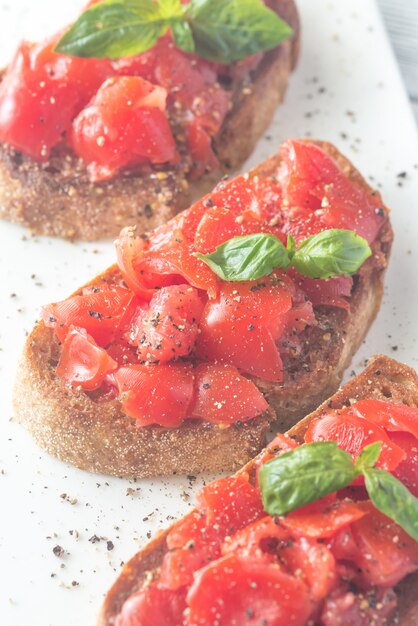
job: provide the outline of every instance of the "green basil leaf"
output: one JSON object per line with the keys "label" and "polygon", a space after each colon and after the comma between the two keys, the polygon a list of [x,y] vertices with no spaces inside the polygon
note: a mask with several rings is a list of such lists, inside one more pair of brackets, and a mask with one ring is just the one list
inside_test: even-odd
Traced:
{"label": "green basil leaf", "polygon": [[289,254],[290,261],[292,259],[296,251],[296,244],[295,239],[291,236],[293,235],[288,235],[287,243],[286,248]]}
{"label": "green basil leaf", "polygon": [[358,456],[355,462],[355,466],[358,472],[360,473],[368,469],[373,467],[377,461],[380,455],[382,444],[379,440],[371,444],[367,445]]}
{"label": "green basil leaf", "polygon": [[414,540],[418,542],[418,498],[412,495],[406,487],[390,473],[378,468],[364,470],[366,489],[375,507],[405,530]]}
{"label": "green basil leaf", "polygon": [[196,253],[196,256],[206,263],[220,278],[226,281],[234,281],[255,280],[271,273],[276,268],[289,266],[289,256],[286,249],[278,238],[271,234],[259,233],[251,235],[235,237],[218,246],[214,252],[209,254]]}
{"label": "green basil leaf", "polygon": [[152,48],[160,37],[164,34],[171,23],[166,4],[164,11],[160,11],[160,6],[152,0],[107,0],[92,7],[82,14],[74,24],[64,35],[56,46],[55,51],[66,55],[93,58],[118,58],[138,54]]}
{"label": "green basil leaf", "polygon": [[184,21],[180,21],[175,23],[172,27],[172,31],[174,42],[177,47],[189,53],[195,53],[195,45],[192,32],[188,23]]}
{"label": "green basil leaf", "polygon": [[338,229],[330,229],[311,236],[300,244],[292,260],[292,264],[300,274],[313,278],[325,279],[336,276],[354,274],[371,254],[371,250],[366,240],[350,230]]}
{"label": "green basil leaf", "polygon": [[199,56],[218,62],[227,64],[262,51],[271,49],[292,35],[293,31],[275,12],[265,6],[261,0],[192,0],[186,11],[186,16],[189,22],[195,42],[196,52]]}
{"label": "green basil leaf", "polygon": [[291,451],[281,455],[263,465],[259,473],[259,480],[263,503],[265,511],[271,515],[283,515],[333,492],[345,487],[350,484],[357,474],[351,457],[347,452],[337,447],[337,442],[317,442],[303,445]]}
{"label": "green basil leaf", "polygon": [[157,1],[160,16],[171,21],[175,19],[179,19],[184,17],[185,7],[181,4],[181,0],[159,0]]}

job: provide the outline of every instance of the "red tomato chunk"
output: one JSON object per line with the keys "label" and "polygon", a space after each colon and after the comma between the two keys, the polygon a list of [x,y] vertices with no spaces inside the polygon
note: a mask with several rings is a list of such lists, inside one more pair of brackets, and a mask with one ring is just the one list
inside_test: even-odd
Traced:
{"label": "red tomato chunk", "polygon": [[128,166],[149,163],[159,164],[176,161],[178,157],[175,144],[166,114],[166,91],[162,88],[151,84],[139,77],[121,77],[108,79],[100,88],[88,107],[83,110],[74,121],[70,141],[74,150],[88,165],[88,170],[93,181],[101,180],[113,177],[117,171]]}

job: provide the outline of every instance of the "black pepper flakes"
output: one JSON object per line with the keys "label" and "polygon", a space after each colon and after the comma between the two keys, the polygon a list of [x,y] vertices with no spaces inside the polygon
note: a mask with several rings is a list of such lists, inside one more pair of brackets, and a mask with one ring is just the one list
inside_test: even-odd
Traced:
{"label": "black pepper flakes", "polygon": [[65,552],[61,545],[56,544],[52,550],[53,553],[56,557],[61,558],[64,556]]}

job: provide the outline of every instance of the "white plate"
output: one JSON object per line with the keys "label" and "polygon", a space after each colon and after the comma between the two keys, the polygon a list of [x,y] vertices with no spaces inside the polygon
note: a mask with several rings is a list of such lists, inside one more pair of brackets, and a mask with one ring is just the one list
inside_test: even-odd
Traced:
{"label": "white plate", "polygon": [[[112,261],[113,251],[110,243],[73,245],[61,241],[30,237],[23,229],[0,221],[1,304],[0,309],[1,440],[0,447],[0,527],[1,567],[0,622],[6,626],[57,626],[92,625],[105,592],[120,570],[121,561],[127,560],[147,540],[147,536],[187,510],[193,498],[193,486],[201,486],[203,477],[191,482],[186,478],[132,482],[87,474],[56,461],[39,450],[22,428],[8,421],[11,415],[11,386],[25,335],[31,328],[42,304],[65,296]],[[385,201],[391,208],[396,241],[387,281],[385,302],[376,322],[352,365],[359,372],[366,357],[380,351],[416,366],[418,355],[415,330],[418,317],[417,262],[418,216],[416,207],[418,195],[418,142],[417,131],[393,55],[373,0],[299,0],[303,24],[303,52],[297,72],[292,78],[285,105],[278,110],[273,125],[251,159],[252,165],[267,157],[286,136],[313,136],[334,142],[383,193]],[[85,0],[64,3],[51,0],[11,0],[0,3],[0,63],[6,62],[20,36],[39,37],[73,17]],[[52,551],[57,544],[63,547],[66,555],[59,559]],[[94,536],[106,538],[94,543],[88,540]],[[62,495],[78,501],[71,505]],[[109,551],[107,541],[113,541],[114,549]]]}

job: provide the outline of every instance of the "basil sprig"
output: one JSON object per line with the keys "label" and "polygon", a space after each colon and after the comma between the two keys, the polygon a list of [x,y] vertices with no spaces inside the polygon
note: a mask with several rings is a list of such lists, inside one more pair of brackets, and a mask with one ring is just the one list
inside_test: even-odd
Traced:
{"label": "basil sprig", "polygon": [[371,249],[366,240],[350,230],[338,229],[329,229],[309,237],[296,246],[294,239],[289,236],[286,248],[279,239],[271,234],[261,233],[235,237],[218,246],[214,252],[209,254],[197,253],[197,257],[203,261],[222,279],[228,281],[236,281],[255,280],[269,274],[276,268],[287,268],[292,266],[302,275],[313,278],[327,279],[336,276],[354,274],[371,254]]}
{"label": "basil sprig", "polygon": [[63,36],[56,47],[56,52],[72,56],[94,58],[119,58],[141,53],[153,47],[160,37],[170,29],[176,46],[187,52],[194,52],[199,56],[217,62],[228,64],[259,52],[271,49],[292,35],[293,31],[274,11],[265,6],[261,0],[192,0],[187,4],[182,4],[180,0],[105,0],[87,9]]}
{"label": "basil sprig", "polygon": [[269,461],[260,468],[259,481],[265,511],[271,515],[284,515],[349,485],[357,477],[363,474],[368,494],[374,506],[404,529],[418,543],[418,501],[401,482],[388,472],[374,467],[381,453],[381,442],[375,442],[365,447],[355,461],[348,453],[337,447],[337,442],[316,442],[300,446]]}

